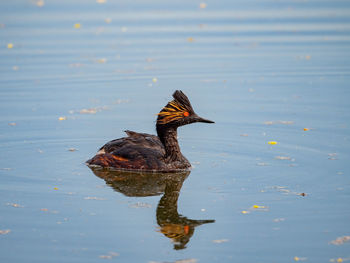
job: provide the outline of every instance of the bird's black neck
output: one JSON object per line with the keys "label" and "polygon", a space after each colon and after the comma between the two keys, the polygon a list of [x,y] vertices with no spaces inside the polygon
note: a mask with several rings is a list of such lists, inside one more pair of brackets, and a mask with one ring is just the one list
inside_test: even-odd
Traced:
{"label": "bird's black neck", "polygon": [[162,125],[157,125],[157,132],[158,136],[163,144],[165,148],[166,153],[165,158],[170,161],[174,162],[175,161],[181,161],[185,158],[184,157],[181,152],[180,149],[177,138],[177,127],[165,127]]}

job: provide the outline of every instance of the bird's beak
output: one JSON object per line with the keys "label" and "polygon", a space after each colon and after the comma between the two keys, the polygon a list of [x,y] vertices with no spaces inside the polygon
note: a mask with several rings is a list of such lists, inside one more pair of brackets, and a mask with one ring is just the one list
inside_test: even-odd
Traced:
{"label": "bird's beak", "polygon": [[215,123],[216,122],[206,119],[205,119],[201,117],[199,117],[198,115],[194,117],[195,122],[211,123]]}

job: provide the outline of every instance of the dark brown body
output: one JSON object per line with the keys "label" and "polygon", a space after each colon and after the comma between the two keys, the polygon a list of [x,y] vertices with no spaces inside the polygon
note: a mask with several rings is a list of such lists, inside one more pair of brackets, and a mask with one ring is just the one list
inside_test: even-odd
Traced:
{"label": "dark brown body", "polygon": [[185,94],[180,91],[176,91],[173,95],[174,99],[165,106],[158,115],[157,123],[156,127],[158,136],[130,131],[125,131],[128,136],[111,141],[102,146],[96,155],[86,163],[90,166],[97,166],[121,170],[170,172],[190,170],[191,166],[190,162],[182,155],[177,139],[177,127],[196,122],[200,122],[213,123],[213,122],[202,118],[195,114],[189,101]]}
{"label": "dark brown body", "polygon": [[104,167],[108,167],[116,169],[130,170],[151,171],[156,171],[169,172],[190,169],[191,165],[187,159],[179,152],[182,156],[175,156],[178,158],[171,161],[171,157],[167,157],[165,148],[158,136],[142,133],[138,133],[130,131],[125,131],[128,136],[111,141],[104,145],[94,157],[86,162],[90,165],[95,165]]}

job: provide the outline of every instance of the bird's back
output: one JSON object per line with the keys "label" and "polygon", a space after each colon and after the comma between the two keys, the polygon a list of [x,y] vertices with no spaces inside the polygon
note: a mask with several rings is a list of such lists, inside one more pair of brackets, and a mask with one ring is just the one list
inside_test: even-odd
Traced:
{"label": "bird's back", "polygon": [[128,136],[111,141],[102,146],[96,155],[91,159],[87,161],[87,164],[94,166],[111,167],[116,169],[137,170],[167,170],[168,168],[164,159],[165,153],[165,149],[158,136],[143,133],[139,133],[127,130],[126,132]]}

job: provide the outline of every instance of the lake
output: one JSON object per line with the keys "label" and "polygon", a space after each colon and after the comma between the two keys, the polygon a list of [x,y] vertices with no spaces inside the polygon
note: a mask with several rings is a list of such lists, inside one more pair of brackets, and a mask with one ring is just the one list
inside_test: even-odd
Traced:
{"label": "lake", "polygon": [[[0,262],[143,262],[147,263],[248,262],[343,262],[350,261],[350,51],[350,2],[341,0],[277,1],[270,0],[258,1],[175,1],[47,0],[0,1]],[[189,98],[195,111],[202,117],[214,120],[215,124],[198,123],[179,128],[178,133],[182,152],[193,165],[192,172],[172,175],[119,173],[89,169],[85,164],[106,141],[125,136],[124,129],[154,134],[156,115],[170,99],[174,90],[182,90]]]}

